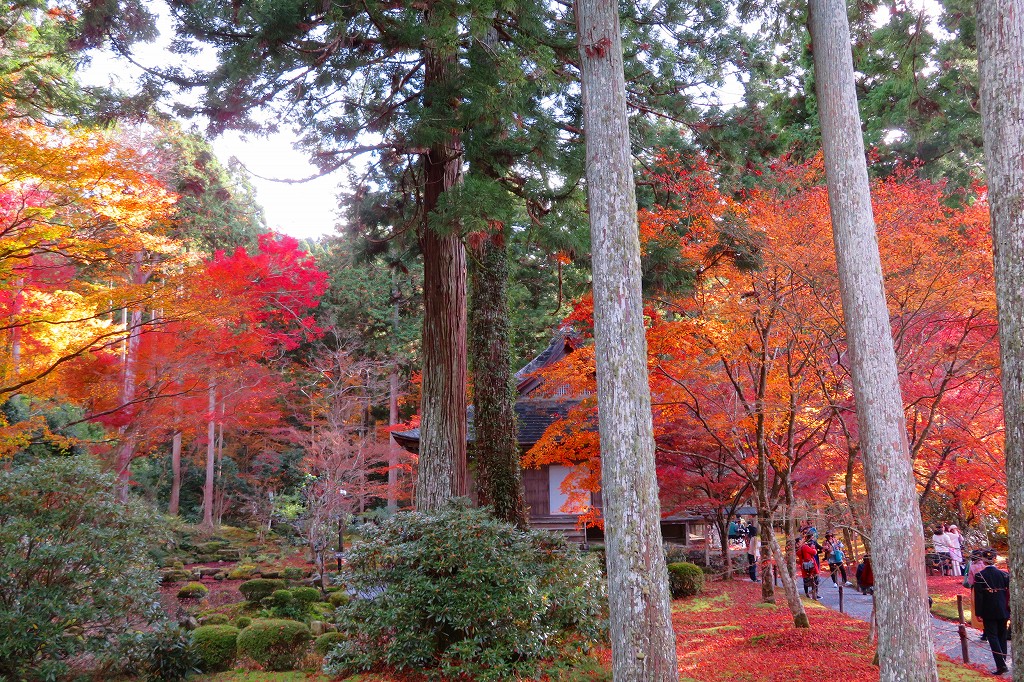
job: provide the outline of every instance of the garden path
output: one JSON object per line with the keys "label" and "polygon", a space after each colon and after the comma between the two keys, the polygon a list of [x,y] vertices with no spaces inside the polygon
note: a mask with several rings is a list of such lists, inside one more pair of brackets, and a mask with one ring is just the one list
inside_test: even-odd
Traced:
{"label": "garden path", "polygon": [[[932,630],[936,653],[941,653],[953,660],[962,660],[961,644],[957,624],[932,616]],[[844,613],[865,622],[870,622],[872,611],[872,596],[863,595],[854,588],[844,588]],[[967,625],[970,663],[994,667],[991,650],[985,642],[980,641],[981,632]],[[828,577],[823,577],[820,589],[821,603],[830,609],[839,610],[839,590]],[[1008,658],[1007,665],[1011,664]]]}

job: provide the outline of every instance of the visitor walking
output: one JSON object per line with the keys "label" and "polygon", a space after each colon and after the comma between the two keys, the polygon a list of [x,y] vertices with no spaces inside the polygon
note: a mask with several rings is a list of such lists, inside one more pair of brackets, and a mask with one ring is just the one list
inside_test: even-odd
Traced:
{"label": "visitor walking", "polygon": [[865,595],[873,593],[874,581],[873,571],[869,554],[865,554],[857,568],[856,575],[858,589]]}
{"label": "visitor walking", "polygon": [[817,599],[821,599],[818,593],[819,579],[819,566],[817,554],[817,550],[813,544],[813,537],[808,534],[803,540],[796,553],[801,570],[803,579],[803,586],[805,595]]}
{"label": "visitor walking", "polygon": [[950,525],[945,533],[947,540],[947,544],[951,558],[954,576],[960,576],[962,572],[964,558],[963,555],[963,545],[964,539],[956,525]]}
{"label": "visitor walking", "polygon": [[1001,674],[1008,671],[1006,662],[1008,631],[1007,622],[1010,616],[1009,605],[1009,575],[994,566],[996,555],[995,550],[987,549],[983,554],[984,569],[978,572],[974,577],[973,591],[976,611],[983,623],[985,636],[992,650],[996,667],[994,674]]}
{"label": "visitor walking", "polygon": [[[848,582],[845,564],[845,553],[842,546],[842,542],[836,538],[835,534],[830,532],[826,534],[826,541],[824,545],[824,551],[828,564],[831,578],[835,586],[842,584],[845,586],[853,586]],[[838,581],[841,577],[841,583]]]}
{"label": "visitor walking", "polygon": [[[963,583],[964,587],[973,588],[976,575],[984,569],[985,565],[983,559],[983,550],[976,549],[971,552],[968,569],[964,577]],[[971,589],[970,599],[971,621],[971,626],[977,629],[983,630],[983,624],[977,612],[974,595],[974,590]],[[982,642],[987,639],[984,631],[980,638]]]}
{"label": "visitor walking", "polygon": [[751,581],[758,582],[757,571],[757,558],[759,554],[760,545],[759,530],[756,524],[751,523],[747,526],[746,549],[748,564],[748,574]]}

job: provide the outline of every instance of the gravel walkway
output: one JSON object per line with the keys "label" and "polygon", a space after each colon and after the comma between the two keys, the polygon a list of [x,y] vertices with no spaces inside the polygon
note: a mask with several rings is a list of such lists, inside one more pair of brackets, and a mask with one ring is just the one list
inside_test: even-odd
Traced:
{"label": "gravel walkway", "polygon": [[[962,660],[962,649],[957,624],[932,616],[933,639],[937,653],[942,653],[954,660]],[[865,622],[870,622],[872,609],[872,597],[863,595],[853,588],[844,588],[844,613]],[[990,671],[995,667],[990,647],[979,639],[982,632],[967,625],[970,662],[988,667]],[[834,610],[839,610],[839,590],[828,577],[823,577],[820,589],[821,603]],[[1007,665],[1012,665],[1008,656]]]}

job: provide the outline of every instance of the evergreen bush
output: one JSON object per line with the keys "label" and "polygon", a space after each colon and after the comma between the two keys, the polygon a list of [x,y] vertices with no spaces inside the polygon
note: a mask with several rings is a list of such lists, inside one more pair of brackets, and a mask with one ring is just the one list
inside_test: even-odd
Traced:
{"label": "evergreen bush", "polygon": [[155,623],[164,617],[159,605],[157,569],[147,549],[162,533],[149,512],[134,502],[122,503],[117,498],[113,476],[101,472],[86,456],[50,457],[0,470],[0,679],[25,680],[65,678],[69,659],[83,657],[98,660],[119,645],[119,640],[142,624]]}
{"label": "evergreen bush", "polygon": [[351,547],[346,580],[356,598],[338,608],[339,643],[327,657],[326,670],[331,674],[349,674],[385,665],[435,676],[483,680],[501,680],[538,677],[540,661],[572,659],[601,638],[605,615],[605,590],[599,567],[558,535],[525,531],[493,519],[486,509],[472,509],[460,500],[432,513],[403,512],[375,527],[365,528],[365,541]]}
{"label": "evergreen bush", "polygon": [[148,682],[181,682],[191,674],[198,671],[199,656],[192,643],[192,634],[176,625],[165,625],[155,629],[144,637],[145,651],[146,655],[142,666],[145,678]]}
{"label": "evergreen bush", "polygon": [[237,641],[238,653],[247,656],[263,666],[267,671],[285,671],[292,670],[297,662],[305,655],[306,647],[311,637],[310,631],[306,625],[296,621],[280,619],[258,619],[239,633]]}
{"label": "evergreen bush", "polygon": [[305,605],[313,604],[320,601],[321,592],[317,589],[312,587],[297,587],[291,589],[291,595],[293,599]]}
{"label": "evergreen bush", "polygon": [[277,579],[267,579],[259,578],[244,582],[239,586],[239,590],[248,602],[260,602],[263,598],[271,596],[277,590],[281,590],[285,588],[285,581]]}
{"label": "evergreen bush", "polygon": [[704,571],[695,564],[687,562],[676,562],[668,565],[669,581],[672,598],[678,598],[694,596],[703,592],[705,579]]}

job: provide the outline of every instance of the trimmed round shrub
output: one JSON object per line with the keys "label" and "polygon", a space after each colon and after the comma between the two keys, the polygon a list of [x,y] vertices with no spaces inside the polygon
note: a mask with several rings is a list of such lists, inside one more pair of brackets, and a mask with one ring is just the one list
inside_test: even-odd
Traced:
{"label": "trimmed round shrub", "polygon": [[206,597],[209,593],[209,589],[201,583],[192,581],[181,587],[177,594],[177,598],[180,600],[185,599],[201,599]]}
{"label": "trimmed round shrub", "polygon": [[200,669],[204,672],[220,672],[229,670],[232,666],[236,656],[236,644],[240,629],[230,625],[216,624],[218,625],[204,625],[197,628],[192,632],[193,644],[200,660]]}
{"label": "trimmed round shrub", "polygon": [[291,589],[291,597],[295,600],[305,605],[313,604],[319,601],[321,593],[318,589],[311,587],[297,587]]}
{"label": "trimmed round shrub", "polygon": [[327,656],[325,670],[333,676],[369,670],[381,665],[438,676],[484,680],[535,679],[541,675],[540,662],[573,660],[602,638],[605,615],[605,587],[598,564],[552,533],[527,532],[492,518],[488,510],[470,508],[464,501],[457,501],[431,513],[403,512],[365,531],[364,541],[351,547],[346,578],[353,599],[336,611],[339,632],[344,636]]}
{"label": "trimmed round shrub", "polygon": [[252,622],[252,618],[245,616],[239,616],[234,622],[235,626],[241,629],[249,626]]}
{"label": "trimmed round shrub", "polygon": [[304,574],[304,570],[298,567],[288,566],[282,572],[282,577],[287,580],[299,580],[303,578]]}
{"label": "trimmed round shrub", "polygon": [[243,583],[239,586],[239,590],[248,602],[260,602],[263,598],[271,596],[274,592],[285,588],[285,582],[282,580],[260,578],[247,581]]}
{"label": "trimmed round shrub", "polygon": [[307,625],[296,621],[280,619],[258,619],[239,633],[237,641],[238,653],[250,657],[269,671],[285,671],[292,670],[298,661],[304,656],[307,644],[312,637]]}
{"label": "trimmed round shrub", "polygon": [[349,594],[343,590],[339,590],[334,592],[329,593],[327,598],[329,603],[336,608],[349,603],[351,599]]}
{"label": "trimmed round shrub", "polygon": [[328,632],[316,638],[314,642],[314,651],[321,656],[326,656],[337,644],[345,639],[344,634],[337,632]]}
{"label": "trimmed round shrub", "polygon": [[676,562],[668,565],[669,581],[672,598],[678,598],[694,596],[703,592],[705,579],[703,570],[695,564],[687,562]]}
{"label": "trimmed round shrub", "polygon": [[292,591],[285,589],[279,589],[281,590],[276,590],[271,594],[270,599],[272,605],[279,606],[284,606],[292,602],[293,598]]}

